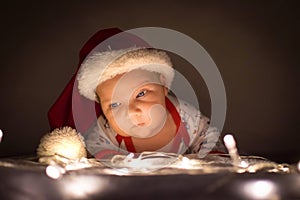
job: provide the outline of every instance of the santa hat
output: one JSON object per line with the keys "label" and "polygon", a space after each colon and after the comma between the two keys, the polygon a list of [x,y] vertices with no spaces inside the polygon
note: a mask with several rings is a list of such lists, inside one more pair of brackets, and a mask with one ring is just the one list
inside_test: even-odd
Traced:
{"label": "santa hat", "polygon": [[156,72],[163,74],[166,80],[166,86],[169,87],[174,76],[174,72],[169,58],[165,52],[153,48],[142,39],[132,34],[125,32],[117,28],[111,28],[98,31],[89,39],[80,51],[78,68],[73,76],[59,97],[50,109],[48,113],[48,117],[51,130],[62,127],[67,126],[77,129],[78,132],[83,133],[94,123],[96,118],[101,114],[101,109],[99,104],[95,100],[95,90],[98,84],[121,73],[128,72],[135,69],[143,69]]}
{"label": "santa hat", "polygon": [[96,87],[101,83],[118,75],[137,69],[141,69],[162,74],[165,80],[165,86],[169,88],[174,77],[174,72],[169,56],[164,52],[156,49],[148,48],[141,48],[134,47],[130,48],[117,50],[110,50],[103,52],[98,52],[93,54],[86,59],[82,65],[77,76],[79,92],[88,99],[97,101],[95,94]]}

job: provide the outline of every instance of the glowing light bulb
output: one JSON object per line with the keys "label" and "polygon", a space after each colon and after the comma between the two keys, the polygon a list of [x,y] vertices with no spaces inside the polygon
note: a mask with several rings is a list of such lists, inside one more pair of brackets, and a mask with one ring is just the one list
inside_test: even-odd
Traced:
{"label": "glowing light bulb", "polygon": [[182,157],[180,161],[179,167],[185,169],[191,169],[190,160],[190,159],[186,157]]}
{"label": "glowing light bulb", "polygon": [[300,173],[300,160],[297,165],[297,168]]}
{"label": "glowing light bulb", "polygon": [[224,136],[224,141],[225,145],[228,149],[232,149],[236,148],[236,143],[233,136],[229,134],[228,134]]}
{"label": "glowing light bulb", "polygon": [[66,198],[63,199],[94,199],[91,197],[95,197],[96,194],[99,194],[96,196],[100,198],[101,200],[101,196],[97,196],[102,193],[101,192],[106,190],[107,188],[111,188],[111,185],[110,185],[108,180],[104,178],[92,176],[75,176],[71,178],[73,179],[66,179],[61,182],[64,184],[62,184],[60,188],[59,188]]}
{"label": "glowing light bulb", "polygon": [[239,166],[243,168],[246,168],[250,165],[245,161],[241,161],[240,165]]}
{"label": "glowing light bulb", "polygon": [[266,180],[258,180],[256,181],[252,181],[245,184],[243,188],[244,191],[247,196],[252,198],[255,199],[276,199],[276,187],[274,183],[270,181]]}
{"label": "glowing light bulb", "polygon": [[1,129],[0,130],[0,143],[2,141],[3,133]]}
{"label": "glowing light bulb", "polygon": [[233,164],[233,165],[241,167],[243,167],[244,163],[241,163],[241,159],[239,155],[236,147],[236,143],[233,136],[229,134],[228,134],[226,135],[225,135],[223,139],[226,147],[232,160]]}
{"label": "glowing light bulb", "polygon": [[57,179],[61,178],[62,176],[65,172],[65,170],[61,167],[57,165],[49,165],[48,167],[47,165],[46,172],[46,173],[50,178]]}

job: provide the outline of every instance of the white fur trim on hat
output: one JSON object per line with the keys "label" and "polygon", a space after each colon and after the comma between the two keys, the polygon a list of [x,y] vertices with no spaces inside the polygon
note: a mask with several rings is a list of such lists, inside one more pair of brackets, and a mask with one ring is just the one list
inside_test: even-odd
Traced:
{"label": "white fur trim on hat", "polygon": [[135,69],[142,69],[153,72],[157,72],[163,75],[165,79],[166,83],[166,87],[170,88],[175,73],[170,59],[166,52],[160,50],[149,48],[138,48],[134,47],[134,48],[123,49],[119,50],[115,50],[95,53],[87,58],[85,60],[81,66],[77,76],[79,93],[89,99],[93,101],[97,101],[95,93],[96,88],[99,84],[120,74],[131,71]]}

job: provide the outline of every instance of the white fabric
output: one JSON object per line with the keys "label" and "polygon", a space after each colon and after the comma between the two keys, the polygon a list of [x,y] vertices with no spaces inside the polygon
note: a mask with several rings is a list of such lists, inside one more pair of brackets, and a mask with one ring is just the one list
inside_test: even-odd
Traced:
{"label": "white fabric", "polygon": [[132,47],[132,48],[94,53],[85,59],[81,66],[77,76],[79,93],[89,99],[93,101],[97,101],[95,94],[95,90],[98,85],[103,82],[114,77],[116,75],[131,71],[135,69],[143,69],[154,72],[157,72],[165,76],[166,83],[166,87],[170,88],[172,82],[175,74],[172,64],[168,55],[163,51],[152,49]]}

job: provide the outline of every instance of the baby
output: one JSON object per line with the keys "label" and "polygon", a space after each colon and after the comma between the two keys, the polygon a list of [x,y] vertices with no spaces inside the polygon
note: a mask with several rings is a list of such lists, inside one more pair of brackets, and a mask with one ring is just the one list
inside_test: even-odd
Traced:
{"label": "baby", "polygon": [[[202,153],[207,153],[208,146],[214,144],[206,144],[206,149],[203,145],[207,140],[208,134],[216,138],[209,142],[215,143],[219,134],[216,128],[209,127],[209,120],[193,107],[185,102],[179,100],[167,94],[174,76],[174,71],[170,59],[166,53],[160,50],[149,48],[138,48],[136,49],[127,49],[117,53],[119,56],[108,65],[103,67],[102,62],[108,52],[95,53],[83,63],[77,77],[79,92],[84,96],[100,103],[103,113],[98,119],[98,123],[85,134],[87,148],[95,157],[99,158],[112,153],[124,153],[131,152],[140,153],[144,151],[157,151],[177,153],[181,154],[186,152],[197,153],[202,149]],[[99,80],[93,84],[90,80]]]}
{"label": "baby", "polygon": [[95,51],[89,54],[82,63],[76,77],[79,94],[89,100],[99,103],[101,109],[101,113],[96,121],[83,135],[85,139],[87,149],[95,158],[102,158],[117,154],[140,153],[146,151],[170,152],[179,154],[196,153],[201,157],[212,151],[224,151],[223,147],[221,143],[218,139],[219,133],[217,129],[209,126],[209,119],[204,116],[193,106],[169,94],[170,87],[174,77],[174,70],[170,59],[166,52],[157,49],[146,47],[138,47],[133,45],[128,47],[113,50],[108,46],[107,50],[103,51]]}

